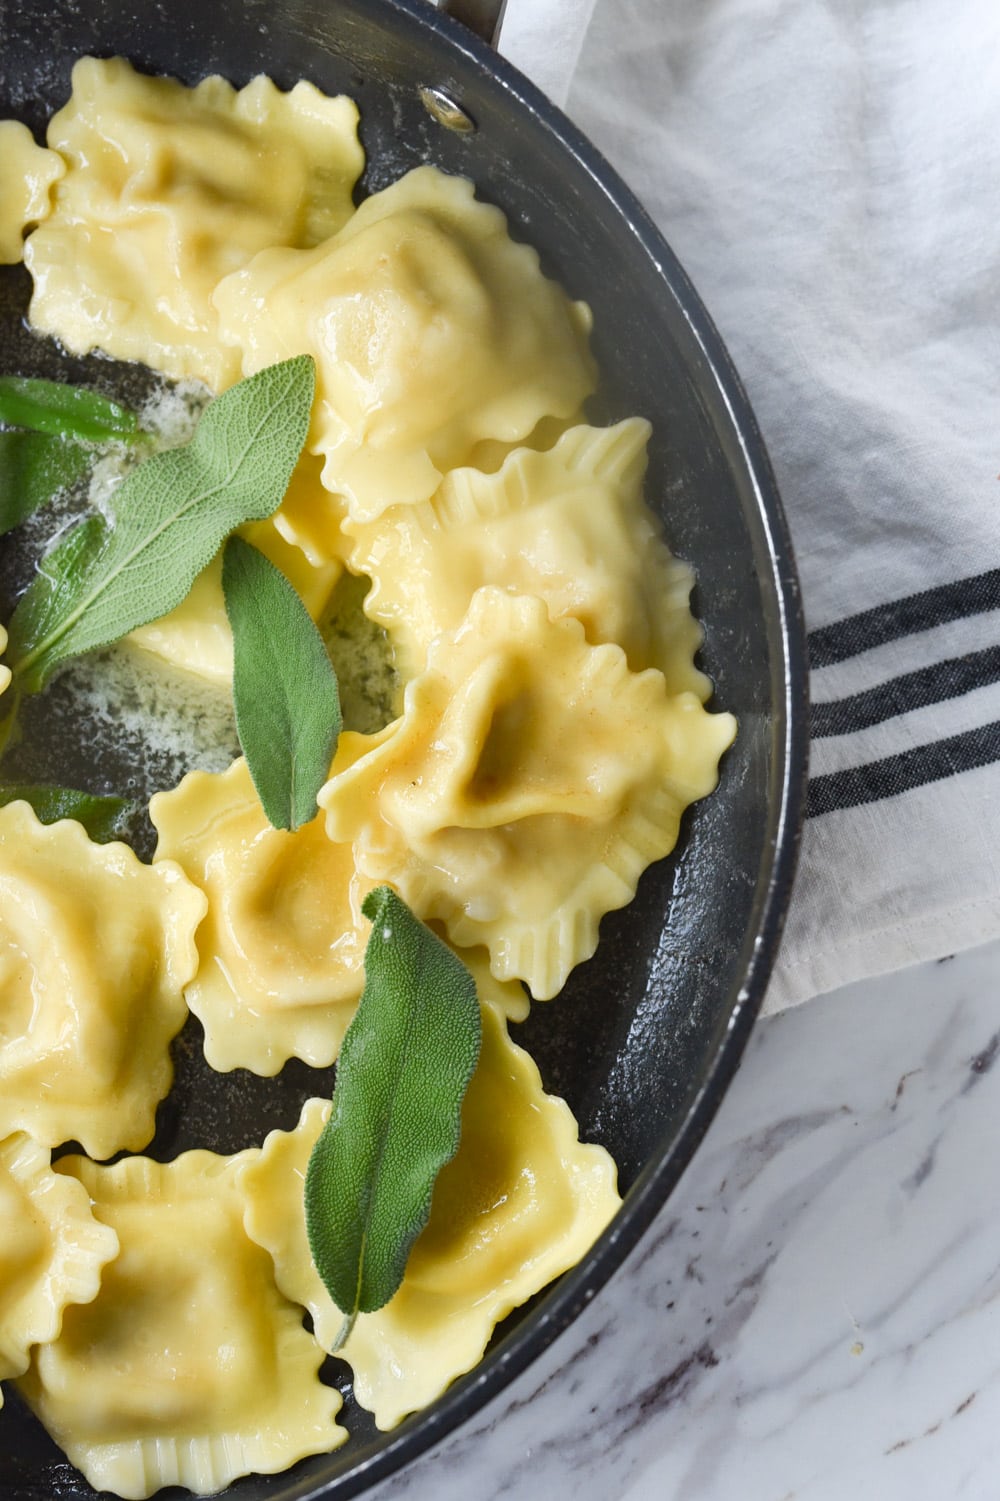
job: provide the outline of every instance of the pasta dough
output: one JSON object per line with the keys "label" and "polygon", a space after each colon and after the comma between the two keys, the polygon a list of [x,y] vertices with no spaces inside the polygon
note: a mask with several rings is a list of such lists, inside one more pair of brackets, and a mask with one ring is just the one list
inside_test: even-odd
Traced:
{"label": "pasta dough", "polygon": [[75,1140],[97,1159],[144,1146],[152,1138],[156,1105],[169,1089],[173,1074],[167,1046],[187,1016],[181,992],[197,967],[193,934],[206,909],[206,899],[171,861],[148,868],[124,844],[93,845],[80,825],[68,820],[43,826],[26,803],[16,801],[0,808],[0,1137],[24,1129],[48,1147]]}
{"label": "pasta dough", "polygon": [[669,692],[693,691],[704,701],[711,690],[709,681],[693,664],[702,635],[689,607],[693,570],[671,556],[660,536],[658,523],[641,498],[649,423],[632,417],[608,429],[573,426],[547,452],[516,448],[493,475],[468,466],[449,472],[431,500],[411,507],[394,506],[372,524],[346,523],[352,538],[350,566],[373,579],[364,610],[390,633],[401,673],[407,677],[420,670],[433,637],[458,626],[477,587],[490,584],[543,599],[553,619],[571,616],[583,622],[588,642],[616,642],[623,647],[633,672],[654,666],[663,672]]}
{"label": "pasta dough", "polygon": [[342,735],[330,780],[319,795],[331,839],[356,842],[358,865],[371,879],[391,881],[418,916],[442,920],[456,945],[486,944],[497,978],[522,978],[539,1000],[556,995],[574,965],[594,953],[600,916],[630,901],[642,869],[674,847],[683,808],[715,787],[719,757],[735,733],[731,715],[709,715],[693,693],[669,695],[661,672],[631,673],[618,645],[589,646],[576,619],[550,620],[542,601],[485,587],[477,591],[458,630],[435,638],[425,671],[406,686],[403,716],[372,746],[358,736]]}
{"label": "pasta dough", "polygon": [[30,1348],[58,1337],[66,1305],[89,1303],[98,1294],[103,1266],[118,1254],[118,1239],[113,1230],[94,1219],[87,1193],[80,1184],[54,1173],[49,1166],[50,1152],[20,1131],[0,1141],[0,1381],[28,1370]]}
{"label": "pasta dough", "polygon": [[298,549],[313,568],[322,571],[334,568],[339,572],[349,548],[348,540],[342,535],[343,504],[322,486],[320,477],[322,464],[314,457],[305,453],[300,460],[281,505],[270,520],[278,534],[290,547]]}
{"label": "pasta dough", "polygon": [[165,1165],[137,1157],[103,1168],[81,1158],[62,1158],[56,1169],[79,1180],[94,1201],[95,1213],[117,1233],[122,1253],[105,1271],[100,1292],[92,1304],[67,1310],[59,1339],[39,1349],[18,1388],[96,1490],[111,1489],[125,1498],[145,1498],[164,1485],[180,1484],[201,1495],[223,1489],[239,1474],[283,1470],[303,1456],[336,1448],[348,1435],[335,1421],[341,1395],[318,1381],[323,1352],[302,1327],[299,1312],[277,1292],[269,1258],[245,1236],[236,1176],[253,1151],[229,1158],[194,1150]]}
{"label": "pasta dough", "polygon": [[156,858],[174,860],[208,896],[208,914],[198,932],[199,969],[185,990],[187,1003],[205,1027],[205,1055],[214,1069],[248,1068],[261,1075],[274,1075],[292,1055],[320,1067],[334,1061],[364,984],[363,963],[368,924],[361,912],[361,902],[373,883],[356,874],[351,846],[328,840],[321,815],[295,832],[276,830],[267,821],[242,758],[220,776],[192,771],[174,791],[155,795],[149,811],[159,835]]}
{"label": "pasta dough", "polygon": [[341,226],[354,210],[350,194],[363,166],[355,103],[345,98],[327,99],[305,81],[285,95],[263,76],[238,91],[216,75],[189,89],[172,79],[142,77],[124,59],[83,58],[74,66],[72,99],[49,121],[48,142],[69,164],[49,218],[28,240],[24,256],[35,283],[29,316],[35,327],[55,335],[74,353],[98,348],[121,359],[137,359],[174,378],[196,377],[218,392],[239,377],[239,357],[219,343],[209,296],[218,281],[267,245],[316,245]]}
{"label": "pasta dough", "polygon": [[[544,1093],[538,1071],[528,1054],[510,1041],[500,1011],[488,1002],[483,1007],[483,1050],[463,1106],[459,1152],[437,1177],[428,1225],[414,1244],[400,1290],[381,1311],[360,1315],[342,1353],[353,1369],[355,1394],[384,1430],[432,1400],[480,1358],[497,1322],[583,1256],[619,1207],[613,1159],[600,1147],[580,1144],[575,1120],[565,1102]],[[312,1266],[304,1226],[301,1187],[311,1151],[331,1110],[328,1101],[310,1100],[294,1133],[272,1132],[261,1156],[243,1169],[247,1232],[273,1254],[279,1287],[310,1310],[319,1342],[331,1348],[343,1321]]]}
{"label": "pasta dough", "polygon": [[21,261],[23,254],[23,234],[40,222],[49,214],[51,189],[64,174],[65,164],[56,153],[38,146],[28,128],[17,120],[0,121],[0,264],[14,264]]}
{"label": "pasta dough", "polygon": [[572,415],[593,388],[593,365],[585,344],[591,316],[583,304],[569,302],[559,287],[542,276],[535,251],[510,239],[502,212],[475,199],[471,182],[422,166],[365,200],[342,230],[326,244],[307,251],[277,249],[263,252],[244,270],[227,277],[213,294],[223,339],[241,349],[244,375],[295,354],[310,353],[317,361],[317,392],[309,447],[326,458],[322,481],[345,499],[351,517],[371,521],[390,504],[423,501],[434,492],[444,471],[467,460],[476,443],[488,438],[512,442],[527,436],[542,418]]}

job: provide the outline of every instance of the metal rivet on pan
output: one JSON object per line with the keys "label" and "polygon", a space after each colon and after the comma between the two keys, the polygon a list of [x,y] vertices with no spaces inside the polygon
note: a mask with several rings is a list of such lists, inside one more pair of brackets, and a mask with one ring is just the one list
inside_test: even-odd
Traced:
{"label": "metal rivet on pan", "polygon": [[462,134],[471,134],[477,130],[477,123],[446,91],[435,87],[423,86],[419,90],[419,95],[424,106],[434,120],[448,130]]}

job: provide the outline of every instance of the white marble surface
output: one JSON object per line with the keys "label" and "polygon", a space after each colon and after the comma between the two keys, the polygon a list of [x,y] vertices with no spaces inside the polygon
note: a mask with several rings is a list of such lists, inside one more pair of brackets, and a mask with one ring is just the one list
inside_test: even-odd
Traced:
{"label": "white marble surface", "polygon": [[503,1497],[574,1501],[908,1501],[994,1501],[1000,1487],[1000,1066],[1000,944],[947,961],[860,984],[759,1024],[736,1080],[686,1176],[643,1242],[570,1332],[482,1414],[429,1456],[372,1492],[373,1501],[494,1501]]}

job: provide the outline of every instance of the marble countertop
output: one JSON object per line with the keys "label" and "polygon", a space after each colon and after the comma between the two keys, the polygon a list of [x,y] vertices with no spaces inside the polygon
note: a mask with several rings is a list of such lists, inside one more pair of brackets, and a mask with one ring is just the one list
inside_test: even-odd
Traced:
{"label": "marble countertop", "polygon": [[438,1449],[372,1492],[372,1501],[494,1501],[502,1497],[576,1501],[894,1501],[986,1501],[1000,1492],[1000,1067],[1000,943],[938,963],[853,986],[759,1024],[733,1086],[681,1184],[636,1250],[573,1328],[498,1399]]}

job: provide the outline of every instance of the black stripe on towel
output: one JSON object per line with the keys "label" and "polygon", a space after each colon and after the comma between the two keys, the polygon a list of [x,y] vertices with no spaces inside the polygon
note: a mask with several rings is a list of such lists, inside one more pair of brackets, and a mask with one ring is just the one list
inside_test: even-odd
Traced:
{"label": "black stripe on towel", "polygon": [[813,670],[840,662],[884,643],[958,619],[1000,608],[1000,567],[976,576],[933,588],[868,610],[812,631],[808,639],[810,666]]}
{"label": "black stripe on towel", "polygon": [[813,704],[810,716],[811,736],[816,739],[856,732],[917,709],[960,696],[1000,680],[1000,644],[934,664],[897,677],[875,687],[829,703]]}
{"label": "black stripe on towel", "polygon": [[852,769],[816,776],[810,780],[807,801],[807,816],[814,816],[858,806],[898,795],[917,787],[970,770],[1000,761],[1000,720],[986,725]]}

